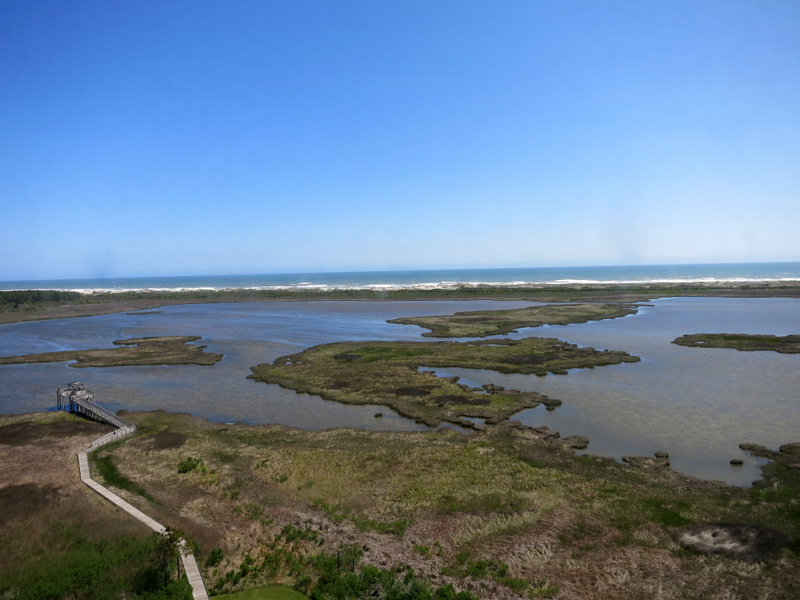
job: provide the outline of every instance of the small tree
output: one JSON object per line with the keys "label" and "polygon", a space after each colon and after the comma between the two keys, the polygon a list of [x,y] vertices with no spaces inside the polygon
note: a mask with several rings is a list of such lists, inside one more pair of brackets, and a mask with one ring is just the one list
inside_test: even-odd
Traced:
{"label": "small tree", "polygon": [[154,542],[151,557],[155,567],[160,572],[163,577],[163,587],[166,588],[169,582],[172,560],[177,559],[176,565],[179,573],[180,558],[179,551],[181,537],[177,532],[167,527],[164,533],[154,533]]}

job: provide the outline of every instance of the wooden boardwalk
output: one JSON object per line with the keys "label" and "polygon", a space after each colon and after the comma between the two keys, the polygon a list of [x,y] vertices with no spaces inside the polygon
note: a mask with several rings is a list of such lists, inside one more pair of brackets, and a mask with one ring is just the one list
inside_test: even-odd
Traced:
{"label": "wooden boardwalk", "polygon": [[146,525],[152,530],[162,534],[167,530],[164,526],[154,520],[116,494],[112,492],[92,479],[90,473],[88,461],[87,450],[78,454],[80,472],[82,481],[96,492],[126,512]]}
{"label": "wooden boardwalk", "polygon": [[[165,533],[166,527],[156,521],[120,497],[92,479],[88,459],[88,452],[95,447],[97,442],[104,443],[115,439],[107,435],[94,442],[91,448],[83,451],[78,454],[79,467],[81,480],[93,490],[126,512],[146,525],[152,530],[161,534]],[[189,582],[191,586],[194,600],[210,600],[196,560],[184,539],[179,542],[182,563]],[[130,433],[133,429],[116,436],[117,438]]]}

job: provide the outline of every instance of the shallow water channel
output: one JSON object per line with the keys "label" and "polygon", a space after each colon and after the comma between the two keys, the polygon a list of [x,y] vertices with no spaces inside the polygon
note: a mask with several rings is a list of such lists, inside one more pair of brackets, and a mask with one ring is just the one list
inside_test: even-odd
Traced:
{"label": "shallow water channel", "polygon": [[[511,337],[537,336],[555,337],[581,345],[626,351],[642,358],[642,362],[572,371],[567,375],[542,377],[460,369],[446,370],[475,384],[494,383],[510,388],[538,391],[565,402],[553,412],[538,408],[521,412],[515,417],[525,423],[590,437],[589,453],[607,456],[649,455],[658,450],[669,450],[674,469],[699,477],[745,486],[759,477],[758,462],[737,449],[742,441],[774,447],[800,438],[800,355],[682,347],[669,343],[681,334],[718,332],[787,334],[800,332],[800,300],[679,298],[654,301],[633,316],[605,321],[522,330]],[[98,401],[112,410],[165,410],[189,413],[222,422],[275,423],[314,430],[345,426],[377,430],[406,431],[426,429],[382,406],[347,406],[246,379],[252,366],[322,343],[351,340],[418,340],[424,329],[385,323],[391,318],[526,306],[530,303],[481,301],[353,302],[281,302],[184,305],[166,307],[154,314],[124,314],[0,325],[0,356],[59,350],[110,347],[114,340],[142,336],[200,335],[210,351],[224,353],[224,359],[212,367],[184,366],[91,368],[75,369],[64,363],[0,365],[0,412],[8,414],[54,409],[56,389],[78,379],[94,391]],[[745,466],[730,467],[730,458],[743,458]]]}

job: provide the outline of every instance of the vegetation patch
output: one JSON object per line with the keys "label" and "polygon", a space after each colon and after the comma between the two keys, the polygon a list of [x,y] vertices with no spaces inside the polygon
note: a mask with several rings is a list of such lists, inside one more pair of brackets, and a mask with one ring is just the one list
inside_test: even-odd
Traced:
{"label": "vegetation patch", "polygon": [[86,538],[77,527],[65,527],[56,523],[48,533],[46,543],[36,557],[0,574],[0,596],[17,600],[58,600],[68,598],[87,600],[105,600],[109,598],[125,598],[147,600],[192,600],[191,587],[185,579],[175,578],[175,554],[166,566],[161,561],[157,549],[158,539],[154,536],[144,539],[135,539],[127,537],[109,538],[92,541]]}
{"label": "vegetation patch", "polygon": [[251,589],[244,591],[214,596],[215,600],[306,600],[307,596],[287,586],[271,585]]}
{"label": "vegetation patch", "polygon": [[[452,584],[437,586],[424,577],[418,576],[413,569],[384,569],[369,565],[356,567],[356,562],[360,560],[363,554],[356,546],[336,553],[325,553],[312,557],[311,563],[317,572],[317,582],[310,592],[309,597],[313,600],[345,600],[370,597],[389,598],[393,600],[478,600],[477,596],[467,591],[456,592]],[[347,554],[343,569],[342,554]]]}
{"label": "vegetation patch", "polygon": [[104,452],[97,451],[89,454],[90,462],[102,479],[102,482],[108,485],[131,492],[152,501],[153,499],[147,490],[121,473],[114,462],[113,455],[108,452],[110,447],[106,447]]}
{"label": "vegetation patch", "polygon": [[188,473],[196,470],[201,467],[205,467],[202,458],[188,457],[178,463],[177,472],[183,474]]}
{"label": "vegetation patch", "polygon": [[580,304],[556,304],[541,306],[535,306],[518,309],[459,312],[452,315],[393,319],[390,323],[417,325],[429,329],[423,336],[434,337],[481,337],[506,334],[523,327],[537,327],[543,325],[559,325],[623,317],[637,312],[638,306],[631,304],[605,304],[584,303]]}
{"label": "vegetation patch", "polygon": [[773,351],[781,353],[800,353],[800,335],[791,335],[781,336],[758,334],[732,334],[724,333],[710,334],[702,333],[684,335],[673,340],[675,344],[689,347],[710,348],[726,348],[744,351]]}
{"label": "vegetation patch", "polygon": [[296,354],[280,358],[272,363],[253,366],[251,378],[268,383],[275,383],[293,390],[319,395],[326,399],[349,404],[380,404],[389,406],[399,413],[433,426],[444,420],[469,426],[461,417],[486,418],[488,423],[497,423],[524,408],[529,408],[547,400],[545,396],[488,386],[476,389],[459,384],[455,378],[437,378],[433,373],[419,370],[422,366],[433,368],[459,367],[494,370],[504,373],[533,373],[539,375],[564,372],[568,369],[583,368],[638,361],[638,358],[621,351],[599,351],[592,348],[584,348],[552,338],[527,338],[520,340],[502,339],[466,342],[344,342],[317,346]]}
{"label": "vegetation patch", "polygon": [[200,336],[167,336],[163,337],[148,337],[114,341],[113,343],[122,348],[65,351],[24,355],[12,357],[0,357],[0,364],[76,361],[70,367],[102,367],[144,365],[170,365],[187,364],[212,365],[221,360],[223,355],[205,352],[206,347],[188,343],[200,339]]}

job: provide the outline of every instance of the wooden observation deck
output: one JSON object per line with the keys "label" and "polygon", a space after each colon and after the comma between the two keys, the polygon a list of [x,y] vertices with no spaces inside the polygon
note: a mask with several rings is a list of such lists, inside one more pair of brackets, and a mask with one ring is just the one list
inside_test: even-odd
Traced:
{"label": "wooden observation deck", "polygon": [[100,445],[135,431],[135,425],[118,416],[96,403],[92,392],[79,382],[69,383],[67,388],[58,388],[57,393],[57,409],[83,414],[91,418],[118,427],[114,431],[93,442],[92,446]]}

